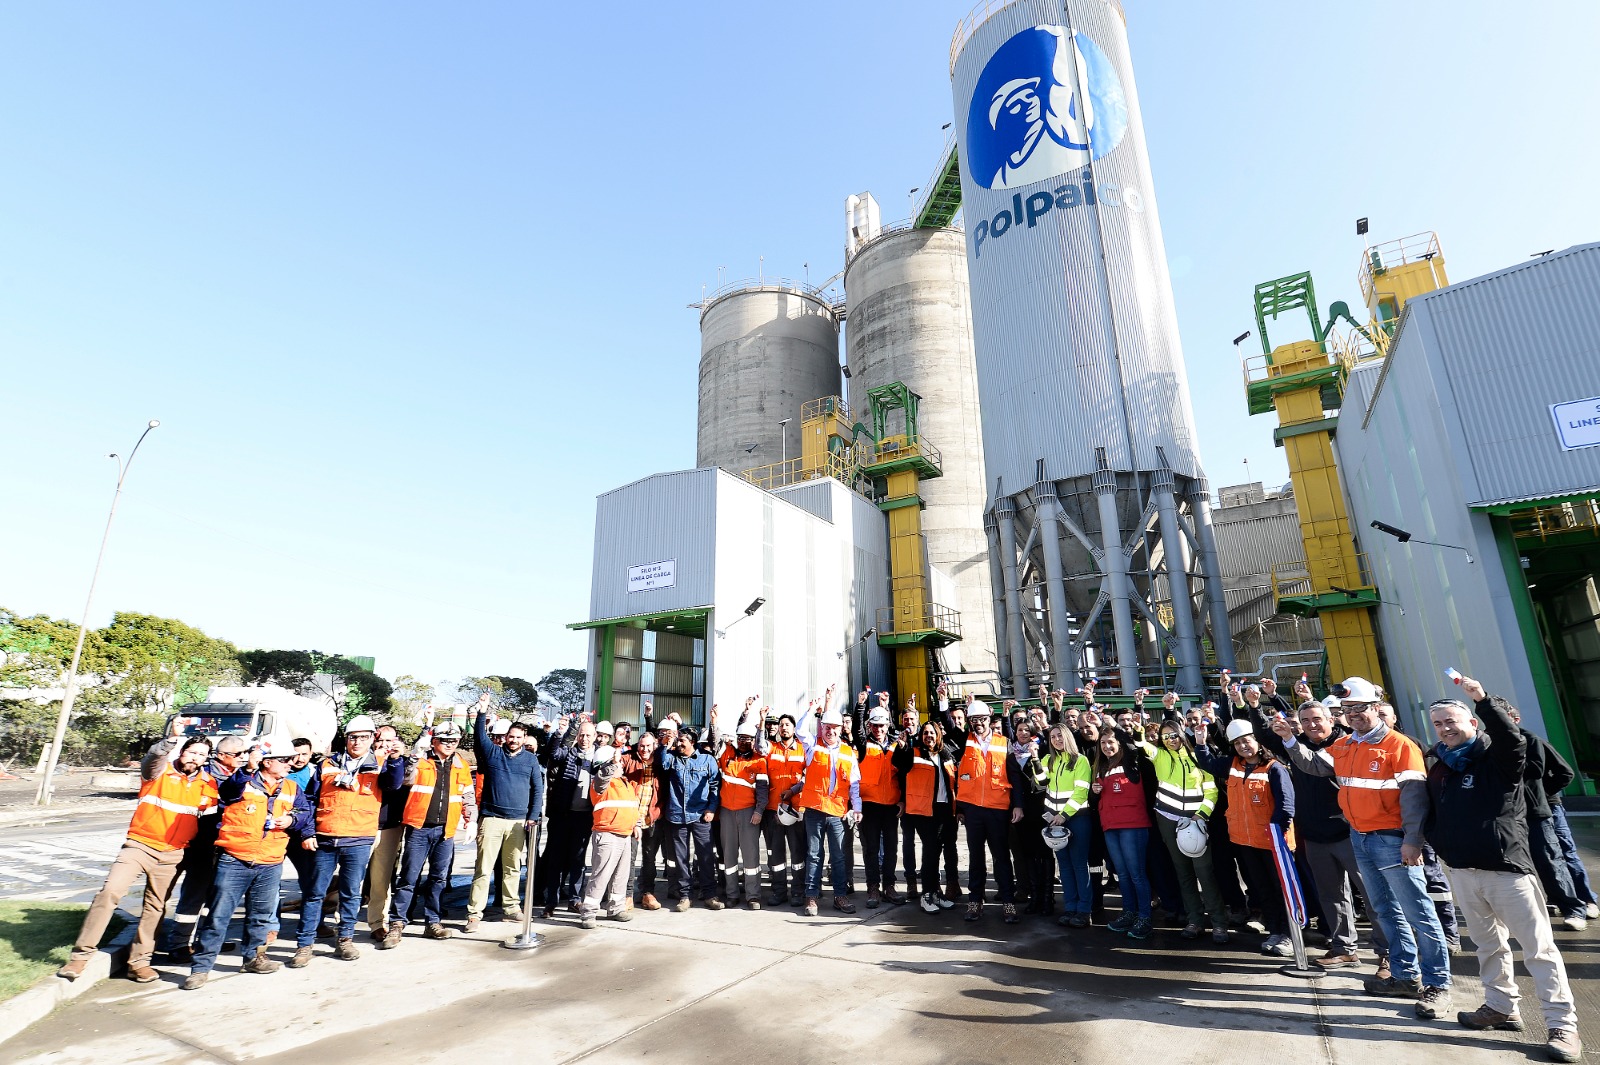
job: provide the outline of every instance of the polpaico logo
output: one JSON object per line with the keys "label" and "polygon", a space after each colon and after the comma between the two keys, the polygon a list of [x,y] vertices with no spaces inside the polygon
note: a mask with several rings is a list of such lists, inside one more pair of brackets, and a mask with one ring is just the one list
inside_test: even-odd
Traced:
{"label": "polpaico logo", "polygon": [[1011,36],[988,60],[976,84],[966,122],[966,162],[970,178],[985,189],[1013,188],[1053,178],[1105,156],[1121,142],[1128,128],[1128,111],[1122,84],[1106,53],[1091,39],[1058,26],[1035,26]]}

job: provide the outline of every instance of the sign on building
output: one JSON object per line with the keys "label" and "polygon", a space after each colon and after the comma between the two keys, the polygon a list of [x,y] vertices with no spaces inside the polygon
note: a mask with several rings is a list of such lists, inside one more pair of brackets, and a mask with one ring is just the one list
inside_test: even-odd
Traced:
{"label": "sign on building", "polygon": [[1551,412],[1556,424],[1562,449],[1567,451],[1600,445],[1600,396],[1588,399],[1551,405]]}
{"label": "sign on building", "polygon": [[628,567],[628,592],[633,592],[663,588],[675,587],[675,558],[643,565]]}

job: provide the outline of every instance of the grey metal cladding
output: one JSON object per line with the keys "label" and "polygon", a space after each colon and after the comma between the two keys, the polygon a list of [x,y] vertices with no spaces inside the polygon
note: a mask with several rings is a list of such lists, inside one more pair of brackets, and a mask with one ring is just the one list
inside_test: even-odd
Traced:
{"label": "grey metal cladding", "polygon": [[[726,475],[713,468],[657,474],[598,496],[596,507],[594,562],[591,589],[590,620],[594,620],[707,606],[713,602],[716,548],[715,521],[717,478]],[[666,560],[675,559],[675,587],[628,592],[627,568]]]}

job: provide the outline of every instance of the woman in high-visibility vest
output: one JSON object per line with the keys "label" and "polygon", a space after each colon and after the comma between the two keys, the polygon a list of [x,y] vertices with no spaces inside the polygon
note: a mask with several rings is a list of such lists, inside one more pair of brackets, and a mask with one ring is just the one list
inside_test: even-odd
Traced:
{"label": "woman in high-visibility vest", "polygon": [[1037,784],[1044,789],[1045,821],[1046,826],[1065,827],[1069,834],[1067,844],[1054,852],[1061,881],[1063,912],[1057,923],[1074,928],[1089,926],[1093,902],[1090,883],[1089,857],[1093,826],[1090,808],[1091,760],[1080,752],[1071,730],[1063,723],[1049,728],[1047,740],[1048,748],[1041,757],[1030,761],[1028,768]]}
{"label": "woman in high-visibility vest", "polygon": [[[956,790],[956,769],[960,754],[954,745],[946,742],[943,727],[932,719],[922,725],[915,742],[902,745],[893,752],[893,764],[899,775],[904,796],[901,805],[907,839],[918,838],[922,846],[919,879],[922,890],[918,902],[925,912],[934,913],[953,907],[955,902],[939,889],[938,877],[941,853],[947,857],[947,879],[954,882],[957,877],[954,848],[957,832],[954,805]],[[914,852],[907,851],[908,877]]]}
{"label": "woman in high-visibility vest", "polygon": [[1192,858],[1184,853],[1178,842],[1179,829],[1192,819],[1206,827],[1219,794],[1213,777],[1198,764],[1192,743],[1184,733],[1182,720],[1174,716],[1164,720],[1158,728],[1158,745],[1139,738],[1133,742],[1149,759],[1157,780],[1154,823],[1173,862],[1187,920],[1180,936],[1186,939],[1197,939],[1209,914],[1213,941],[1219,944],[1228,942],[1226,911],[1212,861],[1211,848]]}

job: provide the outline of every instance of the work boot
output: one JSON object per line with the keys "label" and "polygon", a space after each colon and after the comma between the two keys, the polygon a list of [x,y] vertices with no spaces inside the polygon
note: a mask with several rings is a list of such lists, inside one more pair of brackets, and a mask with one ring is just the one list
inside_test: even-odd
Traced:
{"label": "work boot", "polygon": [[673,907],[676,912],[686,912],[690,910],[692,905],[691,900],[686,896],[680,898]]}
{"label": "work boot", "polygon": [[337,941],[336,956],[339,960],[352,961],[360,959],[360,952],[351,938],[342,938]]}
{"label": "work boot", "polygon": [[148,965],[140,964],[130,964],[126,971],[126,978],[137,983],[151,983],[159,980],[159,973]]}
{"label": "work boot", "polygon": [[907,896],[897,894],[892,888],[885,888],[882,894],[883,901],[891,905],[902,905],[908,901]]}
{"label": "work boot", "polygon": [[477,931],[480,926],[480,918],[468,916],[463,926],[463,932],[469,934]]}
{"label": "work boot", "polygon": [[812,897],[806,897],[804,904],[804,915],[808,917],[813,917],[818,916],[819,908],[817,899]]}
{"label": "work boot", "polygon": [[378,944],[377,949],[384,950],[393,949],[401,944],[405,923],[397,920],[390,923],[382,941]]}
{"label": "work boot", "polygon": [[1401,980],[1390,976],[1383,979],[1375,977],[1366,979],[1363,984],[1366,994],[1374,996],[1413,999],[1417,999],[1422,990],[1420,980]]}
{"label": "work boot", "polygon": [[1314,959],[1314,963],[1321,968],[1327,970],[1355,967],[1359,965],[1359,958],[1353,953],[1343,953],[1337,948],[1330,948],[1323,957]]}
{"label": "work boot", "polygon": [[865,903],[868,908],[877,908],[880,904],[880,896],[877,888],[869,888],[866,897]]}
{"label": "work boot", "polygon": [[208,972],[192,973],[186,977],[180,986],[182,990],[189,991],[198,990],[206,984],[209,976]]}
{"label": "work boot", "polygon": [[522,923],[524,919],[523,913],[519,909],[504,910],[502,921],[508,923]]}
{"label": "work boot", "polygon": [[1226,945],[1230,940],[1230,934],[1226,924],[1219,923],[1212,929],[1212,940],[1215,945]]}
{"label": "work boot", "polygon": [[715,911],[719,911],[725,908],[725,904],[720,897],[713,896],[705,901],[706,908]]}
{"label": "work boot", "polygon": [[614,914],[608,915],[608,919],[618,922],[625,923],[633,920],[633,914],[631,910],[624,909]]}
{"label": "work boot", "polygon": [[1450,1004],[1450,991],[1449,987],[1425,986],[1419,994],[1414,1009],[1416,1016],[1420,1019],[1435,1019],[1440,1011],[1447,1010]]}
{"label": "work boot", "polygon": [[313,947],[309,945],[298,948],[286,965],[292,969],[298,969],[306,967],[313,958]]}
{"label": "work boot", "polygon": [[757,898],[749,898],[745,905],[748,910],[758,911],[763,907]]}
{"label": "work boot", "polygon": [[374,925],[369,928],[369,937],[376,943],[381,943],[385,938],[387,934],[387,927],[384,925]]}
{"label": "work boot", "polygon": [[963,897],[963,893],[960,887],[958,880],[954,878],[948,878],[944,894],[944,898],[954,903],[958,903],[962,901]]}
{"label": "work boot", "polygon": [[836,911],[848,914],[852,914],[856,912],[854,904],[846,897],[835,895],[833,901],[833,906]]}
{"label": "work boot", "polygon": [[644,910],[653,911],[661,909],[661,904],[653,894],[647,893],[642,897],[641,906]]}
{"label": "work boot", "polygon": [[85,954],[81,956],[74,956],[57,971],[57,976],[70,981],[76,981],[83,973],[92,955]]}
{"label": "work boot", "polygon": [[[245,973],[258,974],[268,974],[276,972],[283,967],[283,963],[271,959],[267,956],[265,946],[257,949],[250,959],[242,966],[241,971]],[[311,947],[303,948],[309,958]]]}
{"label": "work boot", "polygon": [[1549,1039],[1546,1045],[1547,1056],[1553,1061],[1570,1063],[1580,1061],[1583,1053],[1582,1043],[1577,1032],[1573,1030],[1558,1029],[1550,1032]]}
{"label": "work boot", "polygon": [[579,922],[580,929],[594,929],[597,925],[597,920],[593,913],[584,913]]}
{"label": "work boot", "polygon": [[1487,1030],[1501,1030],[1519,1032],[1524,1031],[1525,1025],[1517,1013],[1507,1014],[1494,1010],[1485,1003],[1472,1012],[1457,1012],[1458,1023],[1467,1028],[1480,1031]]}
{"label": "work boot", "polygon": [[427,925],[424,934],[424,938],[436,940],[443,940],[451,938],[452,931],[441,923],[434,922]]}
{"label": "work boot", "polygon": [[1019,923],[1020,919],[1018,912],[1014,903],[1007,903],[1003,905],[1003,921],[1007,924],[1014,924]]}

